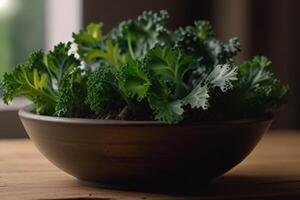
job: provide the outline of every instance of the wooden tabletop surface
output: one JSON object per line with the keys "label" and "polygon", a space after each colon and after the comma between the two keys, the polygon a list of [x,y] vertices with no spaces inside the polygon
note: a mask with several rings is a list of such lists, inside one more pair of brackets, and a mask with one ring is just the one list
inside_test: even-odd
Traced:
{"label": "wooden tabletop surface", "polygon": [[127,200],[180,200],[240,199],[280,199],[284,200],[289,199],[300,199],[300,132],[282,131],[279,131],[266,134],[260,143],[247,159],[228,173],[221,177],[215,180],[208,186],[199,186],[199,190],[186,193],[175,191],[171,193],[155,192],[140,192],[104,189],[85,185],[55,167],[41,155],[29,140],[0,140],[0,200],[13,199],[19,200],[34,199],[70,199]]}

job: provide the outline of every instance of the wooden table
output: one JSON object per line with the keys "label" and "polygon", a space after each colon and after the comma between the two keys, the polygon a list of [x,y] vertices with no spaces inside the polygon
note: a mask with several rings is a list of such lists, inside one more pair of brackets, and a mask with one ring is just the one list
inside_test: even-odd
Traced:
{"label": "wooden table", "polygon": [[208,186],[199,186],[199,190],[189,193],[179,193],[175,191],[172,194],[168,193],[151,193],[103,189],[84,185],[55,167],[41,155],[29,140],[0,140],[0,200],[13,199],[21,200],[32,199],[87,199],[110,200],[152,200],[165,200],[228,199],[287,199],[300,199],[300,132],[279,131],[279,132],[267,133],[255,150],[245,161],[225,175],[215,180]]}

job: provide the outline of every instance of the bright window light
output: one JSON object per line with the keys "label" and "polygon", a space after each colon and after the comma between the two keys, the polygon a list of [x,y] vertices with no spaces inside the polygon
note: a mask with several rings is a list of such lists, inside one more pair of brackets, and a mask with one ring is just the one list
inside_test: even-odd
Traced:
{"label": "bright window light", "polygon": [[15,13],[16,13],[18,6],[17,1],[13,0],[0,0],[0,17],[5,17],[13,15]]}
{"label": "bright window light", "polygon": [[0,10],[1,12],[6,10],[10,7],[11,1],[9,0],[0,0]]}

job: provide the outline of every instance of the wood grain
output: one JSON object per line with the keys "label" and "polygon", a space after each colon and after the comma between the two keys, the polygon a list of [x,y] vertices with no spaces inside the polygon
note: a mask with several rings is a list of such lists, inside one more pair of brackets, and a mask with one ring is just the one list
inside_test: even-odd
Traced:
{"label": "wood grain", "polygon": [[179,200],[188,199],[186,200],[226,199],[300,199],[300,132],[282,131],[277,132],[268,133],[262,140],[255,150],[247,159],[224,176],[214,180],[211,184],[206,186],[200,185],[195,187],[192,191],[182,192],[174,191],[166,193],[156,192],[139,192],[115,190],[106,189],[88,186],[81,183],[72,177],[64,173],[55,167],[40,154],[29,140],[0,140],[0,200],[18,199],[22,200],[31,199],[89,199],[112,200],[146,200]]}

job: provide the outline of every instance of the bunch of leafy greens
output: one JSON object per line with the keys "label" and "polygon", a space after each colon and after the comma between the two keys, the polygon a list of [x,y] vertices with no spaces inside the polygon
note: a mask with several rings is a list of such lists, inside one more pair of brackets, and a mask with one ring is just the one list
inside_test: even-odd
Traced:
{"label": "bunch of leafy greens", "polygon": [[78,33],[73,34],[74,42],[77,46],[77,53],[70,52],[71,43],[65,44],[61,43],[54,47],[54,50],[47,53],[40,51],[33,53],[25,64],[17,66],[12,72],[5,74],[1,87],[4,102],[8,103],[17,96],[24,96],[33,102],[36,113],[46,115],[64,117],[84,117],[106,119],[148,120],[157,120],[172,124],[184,121],[194,121],[236,119],[259,116],[268,113],[285,103],[289,90],[275,78],[270,66],[271,62],[266,57],[258,56],[239,65],[234,63],[233,58],[240,50],[240,45],[237,38],[232,38],[226,43],[217,40],[209,22],[205,21],[196,21],[193,26],[181,27],[173,32],[167,29],[165,25],[168,15],[166,11],[155,13],[149,11],[144,13],[135,20],[130,20],[122,22],[105,36],[102,31],[102,23],[92,23]]}

